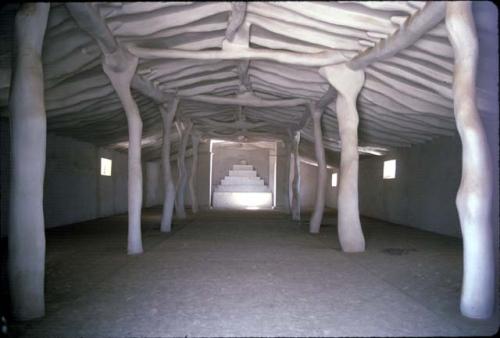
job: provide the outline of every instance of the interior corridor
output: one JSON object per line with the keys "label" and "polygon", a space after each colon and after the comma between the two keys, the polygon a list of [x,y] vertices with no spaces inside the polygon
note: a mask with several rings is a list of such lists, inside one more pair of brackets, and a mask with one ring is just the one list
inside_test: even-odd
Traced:
{"label": "interior corridor", "polygon": [[291,222],[287,214],[275,211],[202,212],[183,221],[175,220],[170,235],[159,232],[160,208],[145,209],[142,218],[144,255],[126,256],[127,218],[126,214],[55,228],[47,230],[46,285],[46,316],[39,320],[15,324],[9,328],[15,337],[98,337],[239,336],[455,336],[492,335],[498,328],[498,310],[489,321],[476,321],[462,316],[459,311],[462,264],[461,240],[367,218],[361,218],[367,243],[366,252],[353,254],[343,253],[338,243],[335,214],[330,210],[325,214],[320,235],[308,234],[308,222]]}

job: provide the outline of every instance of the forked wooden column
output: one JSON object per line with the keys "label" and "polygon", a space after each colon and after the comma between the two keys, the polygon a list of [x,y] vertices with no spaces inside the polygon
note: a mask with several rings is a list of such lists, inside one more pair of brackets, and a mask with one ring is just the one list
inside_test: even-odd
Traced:
{"label": "forked wooden column", "polygon": [[164,232],[170,232],[171,230],[173,211],[176,193],[175,186],[172,177],[170,159],[171,140],[170,140],[172,125],[179,101],[178,98],[172,98],[165,107],[163,104],[159,107],[162,119],[163,127],[163,138],[161,158],[162,158],[162,167],[164,190],[164,194],[162,215],[160,231]]}
{"label": "forked wooden column", "polygon": [[143,179],[142,174],[141,151],[142,129],[142,120],[136,103],[132,96],[130,85],[138,64],[138,58],[128,52],[124,49],[117,49],[115,52],[103,52],[103,70],[110,80],[121,102],[126,114],[128,126],[129,143],[128,154],[128,254],[139,254],[143,253],[141,229],[142,187]]}
{"label": "forked wooden column", "polygon": [[329,66],[320,68],[320,74],[328,80],[329,82],[337,91],[336,111],[341,142],[341,153],[340,174],[338,186],[338,233],[341,246],[344,252],[361,252],[365,250],[365,242],[362,230],[359,216],[358,193],[358,172],[359,162],[357,129],[359,120],[356,104],[357,96],[363,85],[365,80],[364,71],[360,70],[356,71],[350,69],[344,64]]}
{"label": "forked wooden column", "polygon": [[198,212],[198,202],[196,192],[197,194],[196,185],[196,179],[198,172],[197,167],[198,169],[198,149],[200,138],[198,134],[193,133],[192,138],[192,163],[189,180],[189,186],[192,206],[191,207],[194,214]]}
{"label": "forked wooden column", "polygon": [[470,2],[447,2],[446,23],[449,38],[454,50],[455,58],[453,89],[454,103],[454,111],[457,127],[462,143],[462,177],[456,200],[463,238],[463,281],[460,307],[462,314],[470,318],[483,319],[489,318],[493,314],[495,303],[495,255],[493,223],[491,217],[491,212],[493,192],[492,163],[484,129],[477,110],[475,81],[478,56],[478,42]]}
{"label": "forked wooden column", "polygon": [[285,205],[288,210],[287,211],[290,215],[292,214],[292,210],[290,196],[291,192],[290,185],[290,179],[292,168],[291,169],[292,164],[291,160],[292,150],[292,145],[290,141],[291,140],[286,140],[285,142],[284,140],[285,158],[285,175],[286,179],[285,196],[286,201]]}
{"label": "forked wooden column", "polygon": [[325,153],[323,143],[323,139],[321,127],[321,119],[323,110],[318,108],[311,104],[310,106],[310,110],[313,122],[314,138],[315,151],[318,168],[316,192],[316,198],[313,213],[310,220],[309,229],[310,233],[319,233],[322,220],[325,202],[326,184],[327,171],[326,166]]}
{"label": "forked wooden column", "polygon": [[15,20],[15,37],[17,41],[16,62],[13,74],[9,104],[11,127],[11,171],[8,240],[8,274],[13,316],[18,320],[29,320],[41,317],[45,315],[44,290],[45,260],[45,232],[43,206],[43,190],[45,167],[46,143],[46,115],[44,101],[44,87],[41,54],[50,5],[49,3],[25,3],[18,11]]}
{"label": "forked wooden column", "polygon": [[182,129],[180,121],[176,121],[176,126],[180,136],[180,146],[178,151],[177,162],[178,169],[177,190],[176,195],[175,206],[176,216],[180,219],[185,219],[186,215],[184,202],[184,198],[186,189],[187,181],[187,174],[185,160],[185,155],[188,141],[192,126],[192,122],[188,121],[184,122],[185,127],[186,128]]}
{"label": "forked wooden column", "polygon": [[300,135],[300,131],[297,131],[293,137],[292,143],[292,147],[293,163],[294,173],[292,183],[292,204],[291,202],[292,208],[292,219],[300,222],[300,164],[299,151]]}

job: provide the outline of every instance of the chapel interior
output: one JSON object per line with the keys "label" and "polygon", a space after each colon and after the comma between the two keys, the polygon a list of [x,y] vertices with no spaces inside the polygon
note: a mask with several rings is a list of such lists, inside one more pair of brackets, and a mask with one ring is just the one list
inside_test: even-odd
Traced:
{"label": "chapel interior", "polygon": [[358,1],[182,2],[50,2],[0,4],[0,188],[1,258],[0,287],[1,335],[12,337],[292,337],[492,336],[498,332],[500,319],[499,294],[499,185],[498,8],[491,1]]}

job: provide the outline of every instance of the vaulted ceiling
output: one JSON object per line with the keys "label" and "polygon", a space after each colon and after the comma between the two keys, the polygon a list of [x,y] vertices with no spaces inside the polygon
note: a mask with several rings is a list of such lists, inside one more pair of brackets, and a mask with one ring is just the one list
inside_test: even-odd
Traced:
{"label": "vaulted ceiling", "polygon": [[[329,84],[318,72],[318,66],[306,64],[318,56],[338,52],[348,61],[380,46],[423,10],[427,3],[423,1],[374,2],[342,1],[334,2],[249,2],[245,4],[225,2],[153,2],[93,3],[119,44],[140,57],[137,75],[157,91],[177,94],[181,99],[176,115],[177,120],[190,119],[196,131],[206,138],[251,141],[287,137],[288,130],[301,130],[302,140],[313,142],[313,131],[309,113],[302,101],[318,101],[329,89]],[[405,147],[429,141],[437,137],[455,135],[452,89],[453,71],[453,53],[443,20],[412,45],[392,56],[370,64],[365,69],[366,81],[358,97],[359,125],[359,149],[361,153],[383,152],[396,147]],[[52,3],[47,28],[42,56],[45,81],[45,100],[49,131],[99,145],[127,148],[127,122],[122,106],[101,66],[101,52],[94,39],[79,26],[63,3]],[[162,139],[162,126],[160,114],[152,93],[132,90],[143,120],[143,159],[158,158]],[[5,42],[0,49],[0,107],[3,116],[8,116],[7,108],[13,45]],[[219,53],[228,39],[233,39],[239,26],[247,30],[249,46],[256,55],[243,59],[225,57]],[[327,106],[322,120],[324,144],[327,149],[339,151],[340,145],[334,101]],[[230,100],[223,104],[212,102],[206,96],[253,98],[280,100],[298,99],[297,104],[287,106],[259,107],[236,104]],[[3,41],[12,41],[14,8],[3,8],[0,19]],[[492,29],[476,18],[491,20],[487,6],[475,5],[474,9],[480,38],[492,35]],[[300,56],[304,61],[281,62],[262,56],[269,50]],[[492,93],[486,84],[478,90],[479,108],[487,111]],[[179,137],[174,129],[171,134],[175,152]],[[192,58],[194,51],[204,56]]]}

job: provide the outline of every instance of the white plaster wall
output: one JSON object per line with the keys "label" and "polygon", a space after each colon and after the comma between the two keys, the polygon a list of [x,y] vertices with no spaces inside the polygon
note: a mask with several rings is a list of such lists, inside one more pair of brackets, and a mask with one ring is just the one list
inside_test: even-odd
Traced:
{"label": "white plaster wall", "polygon": [[[115,199],[114,201],[113,177],[116,173],[116,168],[117,164],[116,161],[113,161],[113,156],[112,151],[105,149],[96,149],[98,154],[94,155],[98,158],[97,159],[96,165],[92,168],[92,172],[97,172],[96,179],[97,177],[97,185],[98,195],[96,200],[97,204],[97,215],[104,217],[109,216],[114,214],[114,207]],[[100,175],[100,158],[104,158],[112,160],[112,176],[104,176]],[[83,192],[83,196],[75,196],[76,199],[88,197],[88,194],[84,193]],[[56,194],[60,193],[59,189],[54,191]]]}
{"label": "white plaster wall", "polygon": [[46,227],[72,223],[82,220],[95,218],[99,211],[98,206],[100,198],[98,188],[98,172],[100,168],[97,162],[97,149],[89,144],[57,136],[48,135],[47,140],[44,188],[44,214]]}
{"label": "white plaster wall", "polygon": [[301,210],[308,211],[313,209],[315,201],[316,183],[317,171],[317,167],[300,161],[300,200]]}
{"label": "white plaster wall", "polygon": [[287,168],[289,164],[289,159],[290,155],[287,153],[286,148],[283,143],[277,143],[276,170],[276,207],[285,210],[290,210],[289,199],[289,192],[288,188],[289,184],[289,177],[287,174]]}
{"label": "white plaster wall", "polygon": [[255,168],[259,177],[263,179],[266,185],[269,185],[269,150],[265,149],[251,150],[245,150],[238,149],[238,145],[232,147],[226,146],[220,148],[216,142],[213,147],[213,163],[212,190],[216,187],[225,176],[229,174],[229,170],[232,169],[233,164],[238,164],[241,160],[245,160]]}
{"label": "white plaster wall", "polygon": [[[455,200],[461,177],[461,147],[459,137],[442,137],[434,141],[393,152],[383,157],[376,157],[360,160],[359,183],[360,214],[399,224],[406,225],[438,233],[454,236],[460,236],[460,228],[457,211],[455,205]],[[396,179],[383,180],[383,161],[396,158]]]}
{"label": "white plaster wall", "polygon": [[[313,210],[316,197],[316,187],[317,183],[318,167],[304,162],[300,162],[301,178],[301,210],[305,211],[309,211]],[[325,207],[337,209],[337,188],[331,187],[331,174],[338,170],[327,168],[327,186],[325,196]]]}
{"label": "white plaster wall", "polygon": [[[338,191],[339,173],[338,169],[327,169],[327,184],[326,195],[325,204],[328,208],[332,208],[337,209],[337,197]],[[337,173],[337,185],[336,187],[332,187],[331,183],[332,175],[333,173]]]}
{"label": "white plaster wall", "polygon": [[[44,212],[45,224],[47,228],[73,223],[126,212],[127,208],[127,155],[111,150],[97,147],[91,144],[75,140],[71,138],[48,134],[47,141],[46,167],[44,185]],[[8,210],[10,155],[9,124],[3,120],[1,127],[1,234],[5,237],[7,231],[8,217]],[[100,176],[100,156],[112,159],[112,177]]]}
{"label": "white plaster wall", "polygon": [[[187,175],[186,185],[186,189],[184,197],[184,201],[185,205],[186,208],[190,208],[192,204],[191,203],[191,199],[189,187],[189,176],[191,172],[192,161],[192,157],[188,157],[185,159]],[[177,190],[178,169],[177,164],[177,160],[175,159],[171,161],[172,178]]]}
{"label": "white plaster wall", "polygon": [[[128,210],[128,157],[126,154],[114,151],[112,153],[112,158],[115,172],[112,174],[113,180],[113,188],[114,210],[114,214],[126,213]],[[104,178],[103,175],[99,177]]]}
{"label": "white plaster wall", "polygon": [[[49,134],[47,140],[47,153],[44,189],[44,210],[46,227],[52,227],[127,212],[127,155],[105,148],[98,148],[91,144],[74,140],[70,138],[57,136]],[[101,156],[112,160],[112,176],[100,176],[100,160]]]}
{"label": "white plaster wall", "polygon": [[196,189],[198,200],[198,205],[200,209],[206,209],[210,208],[210,159],[211,155],[210,150],[210,142],[199,143],[198,162],[198,173],[196,179]]}
{"label": "white plaster wall", "polygon": [[143,207],[150,207],[160,205],[163,203],[163,181],[161,169],[161,160],[155,161],[148,161],[143,164],[143,183],[144,190],[143,197],[144,195]]}

